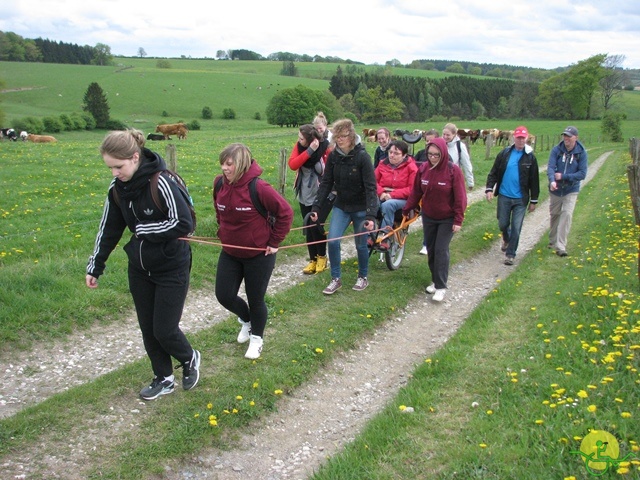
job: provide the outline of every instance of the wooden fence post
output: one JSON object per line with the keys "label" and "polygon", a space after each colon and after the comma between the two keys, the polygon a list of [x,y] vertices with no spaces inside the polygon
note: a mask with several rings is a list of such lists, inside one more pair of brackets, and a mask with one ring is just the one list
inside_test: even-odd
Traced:
{"label": "wooden fence post", "polygon": [[283,195],[285,194],[286,180],[286,176],[288,164],[289,150],[285,148],[280,148],[279,165],[279,180],[278,191]]}
{"label": "wooden fence post", "polygon": [[177,173],[177,165],[176,148],[174,144],[167,144],[165,151],[165,160],[169,169]]}
{"label": "wooden fence post", "polygon": [[[633,163],[627,167],[627,174],[636,225],[640,225],[640,144],[636,138],[631,138],[629,141],[629,145],[630,153]],[[640,280],[640,237],[638,243],[638,277]]]}

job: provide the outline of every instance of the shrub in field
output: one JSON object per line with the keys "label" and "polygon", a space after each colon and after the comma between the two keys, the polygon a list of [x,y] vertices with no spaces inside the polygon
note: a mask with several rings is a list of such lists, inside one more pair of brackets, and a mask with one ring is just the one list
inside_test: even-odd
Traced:
{"label": "shrub in field", "polygon": [[127,125],[123,122],[119,120],[113,119],[109,119],[106,125],[106,129],[109,130],[125,130],[127,129]]}
{"label": "shrub in field", "polygon": [[71,130],[83,130],[87,128],[87,122],[84,116],[76,112],[75,112],[70,115],[69,116],[72,126]]}
{"label": "shrub in field", "polygon": [[71,118],[70,115],[66,114],[60,114],[58,118],[63,127],[63,130],[68,131],[74,130],[74,123]]}
{"label": "shrub in field", "polygon": [[254,115],[254,119],[259,121],[260,119],[261,121],[261,116],[260,112],[256,112]]}
{"label": "shrub in field", "polygon": [[87,130],[92,130],[96,128],[96,121],[94,117],[92,115],[84,113],[85,114],[80,114],[86,125],[85,128]]}
{"label": "shrub in field", "polygon": [[168,112],[165,110],[164,109],[161,115],[161,116],[166,118],[167,117],[169,116]]}
{"label": "shrub in field", "polygon": [[625,114],[617,113],[608,113],[604,115],[602,120],[601,127],[602,133],[612,141],[615,142],[623,142],[623,137],[621,127],[621,122]]}
{"label": "shrub in field", "polygon": [[44,131],[51,133],[56,133],[61,131],[64,129],[64,125],[58,117],[53,117],[49,116],[43,118]]}
{"label": "shrub in field", "polygon": [[26,131],[30,133],[40,134],[44,132],[44,125],[42,120],[38,118],[34,117],[25,117],[14,122],[14,129],[17,131]]}
{"label": "shrub in field", "polygon": [[236,114],[234,110],[231,108],[225,108],[224,110],[223,108],[222,118],[225,119],[234,119],[236,118]]}
{"label": "shrub in field", "polygon": [[159,59],[156,64],[156,67],[162,69],[169,69],[171,68],[171,64],[168,60],[164,59]]}
{"label": "shrub in field", "polygon": [[198,120],[194,119],[189,123],[186,124],[188,129],[191,130],[200,130],[201,128],[201,126]]}
{"label": "shrub in field", "polygon": [[358,123],[358,119],[357,119],[356,115],[351,112],[346,112],[344,116],[346,118],[350,119],[354,124]]}
{"label": "shrub in field", "polygon": [[213,117],[213,113],[210,107],[206,106],[202,108],[202,118],[205,119],[210,119]]}

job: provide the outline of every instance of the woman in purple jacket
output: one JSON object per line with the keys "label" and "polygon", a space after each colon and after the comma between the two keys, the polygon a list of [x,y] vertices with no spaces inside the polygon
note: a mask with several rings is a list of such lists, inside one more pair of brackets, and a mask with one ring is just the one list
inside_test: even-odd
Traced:
{"label": "woman in purple jacket", "polygon": [[[242,326],[237,338],[238,343],[250,342],[245,358],[257,359],[262,352],[264,330],[268,314],[265,299],[266,290],[274,267],[278,248],[290,230],[293,219],[293,210],[286,200],[265,181],[259,179],[255,185],[258,200],[268,213],[266,217],[257,209],[251,196],[250,185],[253,179],[259,177],[263,170],[252,157],[250,150],[243,144],[236,143],[228,146],[220,153],[219,160],[222,170],[222,184],[219,189],[214,187],[214,205],[219,226],[218,235],[223,245],[218,261],[215,290],[216,296],[221,305],[237,315]],[[237,294],[243,279],[245,284],[246,301]]]}

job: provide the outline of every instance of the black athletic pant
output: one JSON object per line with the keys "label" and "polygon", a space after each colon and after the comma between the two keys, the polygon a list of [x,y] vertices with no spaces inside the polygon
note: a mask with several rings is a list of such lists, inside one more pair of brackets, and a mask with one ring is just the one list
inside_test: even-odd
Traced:
{"label": "black athletic pant", "polygon": [[[266,290],[276,262],[276,255],[265,255],[261,252],[257,256],[249,258],[243,258],[232,256],[222,251],[219,257],[217,268],[215,290],[216,297],[222,306],[236,315],[243,321],[251,321],[251,335],[263,336],[268,314],[265,298]],[[243,279],[245,284],[246,301],[238,295]]]}
{"label": "black athletic pant", "polygon": [[151,274],[140,270],[129,265],[128,273],[129,279],[129,286],[134,302],[146,352],[150,359],[154,375],[160,378],[171,376],[173,371],[171,356],[181,363],[190,361],[193,354],[193,348],[181,330],[179,325],[189,285],[190,271],[190,265],[186,264],[184,268],[160,274]]}

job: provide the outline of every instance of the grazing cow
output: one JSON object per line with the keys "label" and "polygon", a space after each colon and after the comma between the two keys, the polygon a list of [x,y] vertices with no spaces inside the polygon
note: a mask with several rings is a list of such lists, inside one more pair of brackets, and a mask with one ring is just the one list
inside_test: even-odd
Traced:
{"label": "grazing cow", "polygon": [[56,138],[52,136],[45,135],[27,134],[26,139],[27,140],[36,143],[50,143],[57,142]]}
{"label": "grazing cow", "polygon": [[168,140],[170,135],[177,135],[181,138],[186,138],[186,133],[189,131],[184,123],[178,123],[174,124],[161,124],[157,126],[155,131],[164,135]]}
{"label": "grazing cow", "polygon": [[26,141],[27,139],[27,135],[29,134],[25,131],[21,131],[20,136],[20,137],[22,141]]}
{"label": "grazing cow", "polygon": [[407,130],[397,129],[393,131],[394,136],[400,138],[404,135],[406,134],[410,134],[412,133]]}
{"label": "grazing cow", "polygon": [[536,137],[535,135],[529,134],[526,140],[526,144],[531,145],[529,146],[535,147]]}
{"label": "grazing cow", "polygon": [[469,133],[469,138],[471,142],[471,143],[475,145],[476,141],[480,138],[480,129],[475,129],[477,130],[471,130],[470,135]]}
{"label": "grazing cow", "polygon": [[497,145],[502,145],[506,146],[509,145],[511,137],[512,137],[513,133],[513,131],[507,130],[501,130],[497,138]]}
{"label": "grazing cow", "polygon": [[377,129],[365,128],[363,130],[363,136],[367,138],[372,137],[374,137],[374,141],[375,141],[375,137],[377,133]]}
{"label": "grazing cow", "polygon": [[12,128],[7,128],[5,129],[0,129],[0,138],[6,138],[11,141],[17,141],[18,136],[14,129]]}
{"label": "grazing cow", "polygon": [[[163,134],[159,134],[149,133],[146,138],[147,140],[151,140],[158,141],[165,140],[166,138]],[[168,139],[170,140],[170,136]]]}

